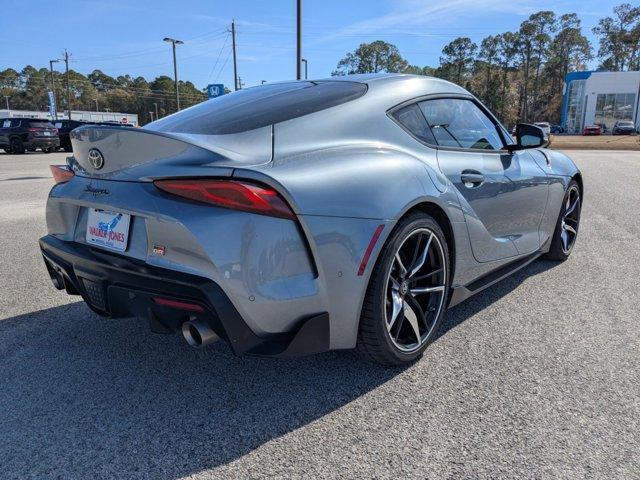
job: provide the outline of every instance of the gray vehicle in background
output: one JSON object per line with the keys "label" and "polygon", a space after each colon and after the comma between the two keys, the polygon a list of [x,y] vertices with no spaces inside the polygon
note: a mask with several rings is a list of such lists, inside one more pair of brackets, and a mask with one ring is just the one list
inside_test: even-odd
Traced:
{"label": "gray vehicle in background", "polygon": [[612,130],[612,135],[629,135],[637,133],[637,130],[633,121],[626,121],[620,120],[622,121],[617,121]]}
{"label": "gray vehicle in background", "polygon": [[236,354],[293,355],[356,348],[367,357],[384,364],[401,364],[417,359],[431,340],[446,310],[542,256],[565,261],[574,247],[579,225],[583,186],[580,172],[567,156],[544,148],[547,137],[537,126],[518,124],[515,140],[481,103],[461,87],[439,79],[411,75],[389,74],[347,76],[323,80],[277,83],[246,89],[205,102],[138,129],[102,126],[83,127],[70,132],[74,152],[67,165],[51,167],[57,182],[47,200],[47,234],[39,243],[54,286],[80,296],[100,315],[115,317],[136,316],[147,319],[153,332],[181,332],[190,345],[203,347],[222,336]]}

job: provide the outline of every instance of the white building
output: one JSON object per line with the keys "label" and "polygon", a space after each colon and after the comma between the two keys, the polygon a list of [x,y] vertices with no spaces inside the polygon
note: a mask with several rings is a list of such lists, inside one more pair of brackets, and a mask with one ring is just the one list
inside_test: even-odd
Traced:
{"label": "white building", "polygon": [[638,126],[640,121],[638,109],[638,105],[640,98],[640,71],[620,72],[583,71],[570,73],[566,76],[563,94],[563,100],[561,116],[561,124],[568,133],[581,133],[584,126],[598,124],[605,127],[605,132],[610,132],[617,120],[632,120]]}
{"label": "white building", "polygon": [[[71,116],[72,120],[99,122],[114,122],[130,124],[134,126],[138,126],[138,115],[129,113],[111,112],[79,111],[71,110]],[[0,109],[0,118],[18,117],[21,118],[33,118],[46,119],[53,122],[53,118],[48,111],[34,111],[14,110]],[[63,112],[58,112],[57,117],[58,120],[68,119],[66,110]]]}

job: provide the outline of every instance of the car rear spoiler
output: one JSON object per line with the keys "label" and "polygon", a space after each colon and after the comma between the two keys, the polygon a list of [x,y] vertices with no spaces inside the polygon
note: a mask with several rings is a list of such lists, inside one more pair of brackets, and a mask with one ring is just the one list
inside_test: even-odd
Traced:
{"label": "car rear spoiler", "polygon": [[272,160],[272,126],[232,135],[197,135],[160,132],[136,128],[91,125],[74,129],[70,134],[74,154],[69,160],[69,164],[79,176],[130,181],[151,181],[162,176],[206,175],[229,176],[236,167],[248,167],[266,164]]}

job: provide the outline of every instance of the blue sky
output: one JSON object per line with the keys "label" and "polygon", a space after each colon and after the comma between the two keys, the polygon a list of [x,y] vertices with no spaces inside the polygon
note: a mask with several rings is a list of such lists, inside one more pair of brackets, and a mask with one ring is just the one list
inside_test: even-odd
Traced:
{"label": "blue sky", "polygon": [[[192,81],[199,89],[210,83],[233,84],[232,63],[230,56],[231,40],[226,31],[232,18],[237,24],[238,62],[239,75],[247,86],[259,84],[261,80],[274,81],[295,78],[295,0],[155,0],[151,1],[127,0],[68,0],[64,1],[2,0],[2,12],[12,12],[10,17],[0,15],[0,68],[21,68],[25,65],[48,66],[48,59],[59,58],[65,47],[72,55],[72,68],[84,73],[99,69],[112,76],[128,73],[150,79],[161,74],[172,75],[170,46],[162,42],[162,37],[171,36],[186,41],[178,50],[179,78]],[[396,44],[405,58],[416,65],[437,65],[442,46],[458,36],[468,36],[478,43],[484,36],[516,29],[522,20],[535,11],[547,9],[560,13],[577,12],[583,23],[583,31],[596,44],[590,31],[600,18],[612,14],[613,7],[623,1],[593,0],[375,0],[304,0],[304,57],[308,59],[310,79],[328,76],[345,53],[354,49],[361,43],[381,39]]]}

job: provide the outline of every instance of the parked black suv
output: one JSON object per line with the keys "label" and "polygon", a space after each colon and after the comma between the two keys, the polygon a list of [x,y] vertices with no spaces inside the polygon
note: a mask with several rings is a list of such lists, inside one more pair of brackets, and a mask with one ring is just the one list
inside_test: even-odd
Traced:
{"label": "parked black suv", "polygon": [[60,141],[60,148],[63,148],[65,152],[72,152],[72,147],[70,139],[70,132],[76,128],[87,125],[94,124],[90,122],[85,122],[77,120],[56,120],[54,124],[58,130],[58,134]]}
{"label": "parked black suv", "polygon": [[134,126],[127,124],[127,125],[116,122],[98,122],[74,120],[56,120],[54,124],[58,130],[58,134],[60,141],[60,148],[63,148],[65,152],[72,152],[72,145],[70,139],[70,132],[75,129],[83,126],[92,125],[126,126]]}
{"label": "parked black suv", "polygon": [[22,154],[27,150],[34,151],[39,148],[46,153],[52,152],[58,148],[60,144],[57,129],[48,120],[28,118],[5,118],[0,120],[0,148],[5,150],[7,153]]}

